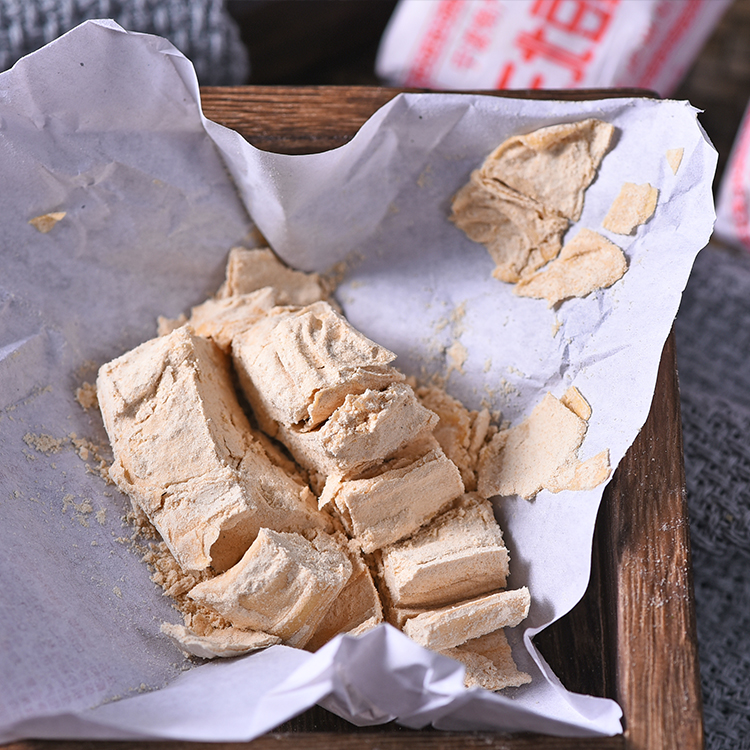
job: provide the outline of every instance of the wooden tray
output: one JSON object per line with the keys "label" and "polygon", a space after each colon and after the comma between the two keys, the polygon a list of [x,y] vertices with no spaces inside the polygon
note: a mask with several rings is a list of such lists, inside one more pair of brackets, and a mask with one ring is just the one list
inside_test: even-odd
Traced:
{"label": "wooden tray", "polygon": [[[358,729],[317,706],[254,742],[231,746],[260,750],[319,750],[392,750],[408,743],[415,750],[530,750],[534,748],[697,750],[704,745],[693,596],[674,337],[670,335],[663,352],[653,404],[647,421],[605,491],[594,539],[591,581],[586,595],[570,613],[534,640],[564,685],[573,691],[616,699],[624,710],[625,735],[598,739],[563,739],[530,734],[458,733],[407,730],[394,725]],[[205,116],[237,131],[261,149],[287,153],[308,153],[337,147],[348,141],[371,114],[399,92],[394,89],[366,87],[241,87],[202,89]],[[46,742],[30,741],[12,745],[13,750],[88,748],[146,749],[161,747],[161,743]],[[645,94],[631,91],[524,92],[492,93],[528,98],[588,99]],[[169,747],[212,750],[229,745],[178,742]]]}

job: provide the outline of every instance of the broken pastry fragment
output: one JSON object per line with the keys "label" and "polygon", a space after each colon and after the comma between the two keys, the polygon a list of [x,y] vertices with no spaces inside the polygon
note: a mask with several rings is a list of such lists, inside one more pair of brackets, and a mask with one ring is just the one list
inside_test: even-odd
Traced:
{"label": "broken pastry fragment", "polygon": [[625,182],[609,210],[602,223],[603,227],[611,232],[623,235],[631,235],[635,228],[647,222],[654,213],[657,203],[659,190],[646,183],[641,185]]}
{"label": "broken pastry fragment", "polygon": [[276,436],[289,450],[299,464],[310,470],[316,492],[321,491],[327,477],[354,478],[374,467],[408,444],[428,433],[437,421],[437,417],[419,402],[410,386],[403,383],[394,383],[381,391],[368,389],[364,393],[346,396],[343,403],[322,426],[315,430],[307,431],[277,424]]}
{"label": "broken pastry fragment", "polygon": [[190,318],[186,321],[197,335],[212,339],[225,353],[230,353],[232,340],[255,324],[278,304],[278,295],[272,287],[265,287],[249,293],[223,298],[211,298],[192,308]]}
{"label": "broken pastry fragment", "polygon": [[201,658],[209,659],[218,657],[229,658],[264,649],[282,642],[280,637],[260,632],[243,630],[231,626],[226,628],[218,629],[207,635],[198,635],[183,625],[168,623],[163,623],[160,630],[171,639],[180,649],[189,654]]}
{"label": "broken pastry fragment", "polygon": [[248,330],[233,339],[233,355],[243,389],[263,429],[271,435],[275,434],[275,423],[307,430],[313,429],[329,418],[349,394],[360,394],[369,389],[379,390],[404,377],[389,364],[396,358],[393,353],[371,341],[355,329],[326,302],[318,302],[303,308],[276,308]]}
{"label": "broken pastry fragment", "polygon": [[321,507],[333,506],[347,531],[367,554],[412,534],[463,493],[464,489],[457,467],[445,455],[434,438],[428,436],[409,444],[372,470],[351,479],[329,476],[320,498]]}
{"label": "broken pastry fragment", "polygon": [[403,629],[404,633],[424,647],[441,652],[458,646],[504,627],[515,627],[527,616],[530,604],[530,596],[527,587],[513,590],[500,591],[444,607],[423,612],[406,620]]}
{"label": "broken pastry fragment", "polygon": [[230,249],[226,270],[226,280],[215,296],[220,299],[249,294],[263,288],[274,288],[278,305],[292,305],[305,306],[320,300],[325,300],[329,295],[328,286],[319,274],[302,272],[290,268],[283,263],[270,248],[261,248],[249,249],[238,247]]}
{"label": "broken pastry fragment", "polygon": [[665,154],[668,163],[674,175],[676,175],[681,164],[684,153],[684,148],[680,147],[681,148],[668,149]]}
{"label": "broken pastry fragment", "polygon": [[256,438],[235,396],[227,358],[212,341],[197,336],[187,326],[167,335],[147,342],[100,368],[97,383],[98,400],[115,458],[109,473],[117,485],[146,513],[184,570],[226,569],[239,560],[263,526],[287,531],[330,527],[330,518],[317,510],[311,490],[274,463]]}
{"label": "broken pastry fragment", "polygon": [[497,691],[509,687],[517,687],[531,682],[531,677],[518,669],[512,657],[511,649],[504,630],[500,629],[486,635],[470,640],[459,646],[440,652],[462,663],[466,667],[465,678],[466,687],[480,687],[492,691]]}
{"label": "broken pastry fragment", "polygon": [[502,281],[513,283],[542,266],[558,254],[562,245],[561,239],[569,224],[567,219],[545,209],[542,204],[509,188],[504,184],[485,178],[479,170],[472,173],[469,183],[459,190],[453,199],[451,221],[472,240],[485,245],[496,266],[492,275]]}
{"label": "broken pastry fragment", "polygon": [[514,293],[519,296],[547,300],[550,307],[566,299],[586,296],[597,289],[608,288],[622,277],[627,269],[627,261],[621,249],[597,233],[584,227],[576,236],[564,246],[559,256],[543,268],[519,281],[514,288]]}
{"label": "broken pastry fragment", "polygon": [[[512,428],[498,432],[484,448],[480,459],[478,475],[478,490],[484,497],[518,495],[529,500],[544,488],[552,491],[592,489],[607,480],[610,473],[608,451],[604,451],[583,463],[576,456],[583,441],[587,427],[586,421],[562,401],[548,393],[534,409],[527,419]],[[567,397],[566,401],[581,407],[576,388],[576,395]]]}
{"label": "broken pastry fragment", "polygon": [[302,647],[307,643],[337,597],[344,588],[352,573],[352,564],[341,546],[332,537],[320,532],[308,539],[297,533],[276,532],[269,529],[261,529],[256,539],[239,562],[226,572],[196,585],[188,594],[191,599],[216,612],[237,627],[278,636],[286,645]]}
{"label": "broken pastry fragment", "polygon": [[305,647],[308,651],[315,651],[337,635],[343,633],[358,635],[367,631],[384,621],[382,604],[370,570],[358,550],[352,550],[350,544],[349,557],[352,564],[353,571],[344,588],[330,607]]}
{"label": "broken pastry fragment", "polygon": [[441,388],[434,386],[422,387],[417,390],[417,396],[422,404],[437,415],[439,420],[433,431],[434,436],[449,459],[454,462],[459,469],[466,491],[476,490],[476,466],[478,461],[479,451],[484,443],[490,428],[490,415],[487,407],[477,411],[471,411]]}
{"label": "broken pastry fragment", "polygon": [[572,221],[579,220],[582,211],[585,191],[594,179],[599,165],[610,147],[615,131],[611,124],[595,119],[588,119],[582,121],[548,126],[524,135],[511,137],[498,146],[485,161],[480,170],[486,177],[503,183],[520,193],[536,200],[548,209]]}
{"label": "broken pastry fragment", "polygon": [[398,608],[436,607],[464,600],[505,587],[508,574],[509,555],[490,503],[476,494],[468,494],[461,497],[455,506],[444,512],[409,538],[386,547],[381,552],[380,572],[391,601]]}
{"label": "broken pastry fragment", "polygon": [[454,197],[450,219],[473,240],[485,244],[497,266],[492,275],[504,281],[515,283],[557,256],[562,245],[562,236],[571,222],[580,219],[585,193],[612,141],[615,129],[612,125],[595,119],[546,127],[525,135],[511,137],[498,146],[472,174],[469,182]]}
{"label": "broken pastry fragment", "polygon": [[62,220],[66,216],[66,212],[50,212],[30,219],[28,223],[37,229],[41,233],[45,234],[50,232],[58,222]]}
{"label": "broken pastry fragment", "polygon": [[183,315],[176,319],[159,318],[159,335],[164,335],[187,323],[200,335],[211,338],[225,351],[229,351],[233,337],[247,329],[254,324],[273,307],[279,305],[307,305],[327,298],[329,293],[327,284],[318,273],[306,273],[289,268],[268,248],[249,249],[237,247],[231,249],[227,260],[225,281],[215,296],[192,308],[190,317]]}

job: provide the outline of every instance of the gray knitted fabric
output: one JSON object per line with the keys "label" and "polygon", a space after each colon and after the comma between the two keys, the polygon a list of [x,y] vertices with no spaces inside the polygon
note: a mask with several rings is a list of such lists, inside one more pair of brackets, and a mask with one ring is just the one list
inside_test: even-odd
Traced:
{"label": "gray knitted fabric", "polygon": [[699,255],[676,321],[676,331],[683,426],[686,477],[690,514],[699,648],[707,750],[750,749],[750,256],[709,247]]}
{"label": "gray knitted fabric", "polygon": [[87,19],[100,18],[111,18],[128,30],[151,33],[167,38],[193,62],[201,85],[236,85],[246,83],[249,71],[248,56],[235,23],[226,11],[222,0],[0,0],[0,70],[7,70],[21,57],[39,48]]}

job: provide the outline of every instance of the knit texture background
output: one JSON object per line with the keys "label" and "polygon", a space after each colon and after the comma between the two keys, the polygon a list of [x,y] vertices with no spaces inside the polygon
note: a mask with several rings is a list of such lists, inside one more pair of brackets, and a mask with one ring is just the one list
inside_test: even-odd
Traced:
{"label": "knit texture background", "polygon": [[686,478],[690,514],[697,620],[707,750],[750,750],[750,257],[710,246],[699,255],[675,324],[680,382]]}
{"label": "knit texture background", "polygon": [[8,69],[21,57],[35,50],[88,19],[111,18],[128,30],[150,33],[167,38],[194,64],[200,85],[238,85],[246,82],[249,72],[248,54],[243,44],[236,24],[226,11],[222,0],[0,0],[0,71]]}

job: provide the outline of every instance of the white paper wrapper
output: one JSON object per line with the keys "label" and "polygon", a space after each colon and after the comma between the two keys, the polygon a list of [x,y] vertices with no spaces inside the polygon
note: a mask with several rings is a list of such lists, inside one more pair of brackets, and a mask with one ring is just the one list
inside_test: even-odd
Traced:
{"label": "white paper wrapper", "polygon": [[[400,367],[412,375],[449,371],[448,390],[474,409],[484,400],[513,422],[529,412],[548,389],[557,395],[575,383],[594,408],[581,458],[608,448],[616,465],[636,435],[649,410],[659,358],[696,253],[707,241],[714,221],[710,187],[716,158],[688,103],[621,99],[582,103],[526,101],[457,95],[401,96],[375,114],[347,146],[318,156],[278,156],[257,151],[236,134],[202,118],[192,66],[163,39],[125,32],[110,22],[88,22],[0,76],[0,173],[4,175],[0,291],[0,586],[0,741],[31,737],[171,738],[232,741],[255,737],[318,701],[360,725],[396,719],[407,726],[541,731],[564,735],[619,733],[621,712],[614,702],[566,693],[534,648],[530,637],[573,607],[587,586],[593,528],[602,490],[499,501],[496,509],[512,553],[510,587],[529,585],[533,601],[528,620],[511,634],[516,660],[534,678],[530,685],[500,694],[463,689],[461,666],[421,648],[386,625],[358,638],[338,638],[314,655],[279,646],[254,656],[193,667],[159,631],[160,621],[180,619],[150,580],[147,568],[118,537],[128,533],[119,520],[127,501],[76,455],[72,435],[102,444],[105,438],[98,415],[82,411],[73,393],[104,362],[154,335],[156,315],[175,316],[216,291],[229,247],[246,239],[251,227],[246,208],[275,249],[295,267],[322,270],[346,258],[350,268],[337,296],[354,325],[398,354]],[[649,182],[661,191],[655,216],[631,237],[610,236],[628,255],[629,271],[615,286],[549,311],[544,301],[521,299],[490,275],[493,265],[485,249],[469,240],[446,220],[451,197],[490,150],[512,133],[593,116],[613,122],[618,139],[588,193],[579,226],[597,229],[623,181]],[[66,215],[47,235],[28,224],[29,219],[54,210]],[[683,163],[675,176],[665,160],[665,150],[684,147]],[[465,348],[466,360],[457,370],[446,350],[455,343]]]}
{"label": "white paper wrapper", "polygon": [[635,87],[656,91],[663,96],[672,94],[731,0],[533,0],[400,0],[381,41],[376,67],[379,75],[393,84],[417,87],[452,89],[487,89]]}

